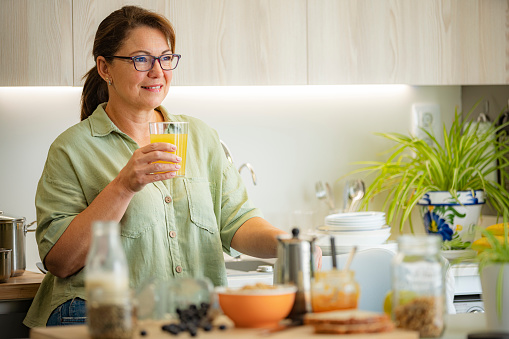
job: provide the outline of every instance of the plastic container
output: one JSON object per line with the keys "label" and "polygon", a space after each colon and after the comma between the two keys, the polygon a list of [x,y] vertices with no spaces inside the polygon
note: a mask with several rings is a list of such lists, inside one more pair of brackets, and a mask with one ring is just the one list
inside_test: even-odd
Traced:
{"label": "plastic container", "polygon": [[321,312],[348,309],[357,309],[360,292],[359,284],[354,280],[354,271],[348,270],[347,271],[334,269],[330,271],[316,272],[314,281],[312,285],[311,294],[311,302],[313,312]]}
{"label": "plastic container", "polygon": [[393,285],[392,308],[392,318],[397,327],[410,330],[418,331],[421,337],[435,338],[441,336],[445,328],[444,316],[445,310],[445,265],[440,256],[441,236],[431,235],[414,236],[406,235],[398,238],[399,253],[393,259]]}
{"label": "plastic container", "polygon": [[91,248],[87,258],[85,269],[85,285],[87,296],[87,323],[90,335],[94,339],[121,339],[132,338],[134,331],[135,324],[131,292],[129,286],[129,274],[126,257],[119,237],[119,224],[115,222],[94,222],[93,227],[93,236]]}

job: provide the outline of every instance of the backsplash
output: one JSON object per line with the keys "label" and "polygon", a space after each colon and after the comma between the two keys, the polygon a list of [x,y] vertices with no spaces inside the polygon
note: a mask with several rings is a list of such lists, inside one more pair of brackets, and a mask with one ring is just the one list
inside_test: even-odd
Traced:
{"label": "backsplash", "polygon": [[[187,114],[200,118],[217,130],[222,140],[228,145],[237,168],[248,162],[256,173],[257,185],[254,185],[249,171],[245,168],[241,172],[252,200],[263,212],[266,218],[277,227],[286,230],[290,228],[289,216],[292,210],[314,210],[317,225],[327,213],[327,206],[315,197],[315,182],[321,180],[331,183],[337,206],[342,206],[342,190],[346,178],[339,179],[355,168],[351,162],[383,159],[381,152],[390,146],[386,140],[374,135],[374,132],[398,132],[407,134],[410,130],[412,103],[439,103],[443,122],[450,126],[455,107],[461,105],[461,86],[356,85],[352,86],[289,86],[239,87],[173,87],[163,104],[174,114]],[[65,129],[78,122],[81,88],[65,87],[22,87],[12,88],[0,87],[0,151],[2,162],[0,169],[0,209],[12,216],[25,216],[28,222],[35,220],[34,195],[50,144]],[[34,235],[30,232],[27,236],[27,269],[37,270],[35,263],[40,261]]]}

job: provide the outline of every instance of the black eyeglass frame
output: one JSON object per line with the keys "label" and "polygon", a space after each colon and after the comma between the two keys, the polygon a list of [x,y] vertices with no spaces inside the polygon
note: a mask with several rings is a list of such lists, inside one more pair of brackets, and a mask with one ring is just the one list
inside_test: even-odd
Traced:
{"label": "black eyeglass frame", "polygon": [[[116,58],[120,59],[131,60],[133,63],[135,69],[140,72],[147,72],[153,69],[153,68],[155,64],[155,60],[157,59],[160,65],[161,69],[166,70],[164,71],[174,70],[177,66],[182,55],[178,54],[163,54],[158,57],[150,55],[137,55],[132,57],[122,56],[103,56],[106,58]],[[140,57],[151,57],[152,59],[152,63],[151,67],[147,70],[139,70],[136,66],[135,58],[139,58]],[[172,68],[166,69],[162,66],[160,58],[165,57],[165,56],[169,56],[176,57],[177,61],[174,67]]]}

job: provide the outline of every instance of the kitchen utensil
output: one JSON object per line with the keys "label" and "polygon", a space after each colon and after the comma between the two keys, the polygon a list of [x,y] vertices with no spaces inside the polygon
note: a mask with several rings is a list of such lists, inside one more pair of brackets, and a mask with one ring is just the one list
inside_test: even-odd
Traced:
{"label": "kitchen utensil", "polygon": [[311,280],[314,275],[314,243],[317,237],[311,236],[299,236],[299,228],[294,228],[291,235],[280,235],[277,237],[278,243],[278,260],[275,265],[275,272],[274,279],[276,284],[293,284],[297,286],[297,290],[294,304],[289,316],[292,319],[299,319],[306,313],[311,311],[311,297],[310,293],[311,285]]}
{"label": "kitchen utensil", "polygon": [[365,190],[365,185],[363,181],[359,179],[355,179],[350,182],[349,189],[349,197],[352,201],[349,208],[349,212],[353,212],[356,208],[357,202],[361,200],[364,196]]}
{"label": "kitchen utensil", "polygon": [[12,276],[22,276],[26,267],[26,257],[25,253],[26,241],[26,232],[35,232],[35,229],[27,229],[36,222],[35,221],[27,225],[25,224],[26,218],[11,217],[4,215],[2,211],[0,211],[0,248],[12,249],[11,256],[11,264]]}
{"label": "kitchen utensil", "polygon": [[349,194],[349,188],[350,182],[346,180],[345,185],[343,191],[343,207],[342,212],[348,212]]}
{"label": "kitchen utensil", "polygon": [[331,211],[334,211],[335,209],[334,197],[331,186],[330,185],[327,181],[325,184],[326,188],[328,203],[329,206]]}
{"label": "kitchen utensil", "polygon": [[351,250],[349,254],[348,258],[343,269],[343,271],[347,272],[348,271],[354,256],[357,250],[357,246],[354,246]]}
{"label": "kitchen utensil", "polygon": [[44,268],[44,266],[42,262],[37,262],[36,265],[39,270],[44,274],[47,274],[48,271]]}
{"label": "kitchen utensil", "polygon": [[316,197],[320,200],[324,200],[331,211],[334,211],[334,204],[332,200],[332,198],[329,194],[325,186],[322,181],[318,181],[315,185]]}
{"label": "kitchen utensil", "polygon": [[334,236],[331,236],[330,239],[331,246],[332,262],[332,266],[334,270],[337,269],[337,265],[336,254],[335,240]]}
{"label": "kitchen utensil", "polygon": [[11,257],[12,250],[10,249],[0,248],[0,283],[6,282],[10,278],[12,274],[11,265],[12,264]]}

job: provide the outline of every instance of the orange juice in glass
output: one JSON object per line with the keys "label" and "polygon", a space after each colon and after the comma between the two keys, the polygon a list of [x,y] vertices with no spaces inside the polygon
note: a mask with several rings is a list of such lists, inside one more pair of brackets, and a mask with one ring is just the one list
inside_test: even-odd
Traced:
{"label": "orange juice in glass", "polygon": [[[188,122],[149,122],[150,136],[150,143],[161,142],[166,142],[175,145],[177,148],[175,152],[171,152],[182,158],[182,161],[178,164],[182,167],[176,172],[176,176],[185,176],[186,159],[187,151],[188,127]],[[169,162],[157,161],[164,163],[171,163]]]}

